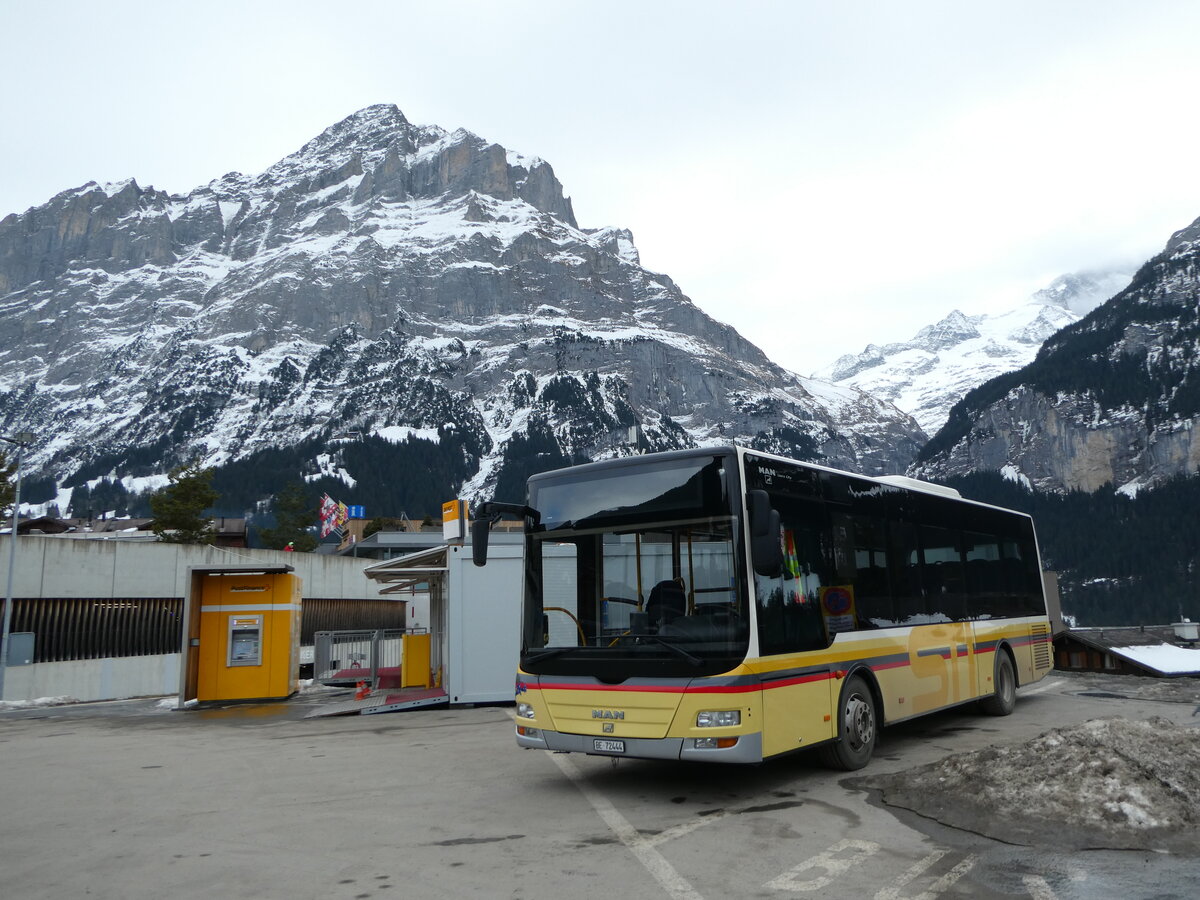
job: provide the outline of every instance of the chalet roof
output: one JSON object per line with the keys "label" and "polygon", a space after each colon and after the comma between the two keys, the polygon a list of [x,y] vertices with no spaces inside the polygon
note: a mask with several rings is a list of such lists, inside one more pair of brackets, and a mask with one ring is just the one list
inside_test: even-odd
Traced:
{"label": "chalet roof", "polygon": [[20,520],[17,526],[18,534],[40,533],[45,534],[60,534],[71,530],[75,527],[68,521],[49,516]]}
{"label": "chalet roof", "polygon": [[1143,646],[1155,645],[1176,640],[1174,629],[1168,625],[1156,626],[1152,624],[1142,626],[1073,628],[1066,631],[1067,635],[1098,649],[1110,649],[1114,647]]}
{"label": "chalet roof", "polygon": [[1085,645],[1118,656],[1131,664],[1160,676],[1200,676],[1200,646],[1178,640],[1174,626],[1147,626],[1071,629],[1058,636],[1075,640]]}

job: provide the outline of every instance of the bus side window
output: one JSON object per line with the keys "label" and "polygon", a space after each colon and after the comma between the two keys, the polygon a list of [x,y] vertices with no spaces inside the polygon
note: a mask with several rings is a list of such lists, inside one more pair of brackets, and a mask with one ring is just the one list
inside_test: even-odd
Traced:
{"label": "bus side window", "polygon": [[888,557],[886,535],[886,521],[881,517],[856,515],[852,517],[852,529],[855,567],[853,581],[858,627],[885,627],[896,624],[888,573]]}
{"label": "bus side window", "polygon": [[1041,593],[1040,574],[1037,569],[1036,557],[1031,541],[1013,541],[1005,540],[1002,545],[1006,573],[1013,600],[1011,615],[1039,615],[1044,613],[1041,602]]}
{"label": "bus side window", "polygon": [[972,532],[964,533],[967,584],[976,618],[1000,617],[1013,614],[998,540],[995,536]]}
{"label": "bus side window", "polygon": [[908,522],[895,520],[889,522],[888,534],[892,575],[894,613],[896,624],[916,623],[911,620],[923,617],[927,611],[921,585],[920,572],[920,559],[915,526]]}
{"label": "bus side window", "polygon": [[962,621],[965,617],[967,595],[958,532],[951,529],[932,526],[920,526],[919,533],[923,559],[921,572],[928,612],[935,621]]}

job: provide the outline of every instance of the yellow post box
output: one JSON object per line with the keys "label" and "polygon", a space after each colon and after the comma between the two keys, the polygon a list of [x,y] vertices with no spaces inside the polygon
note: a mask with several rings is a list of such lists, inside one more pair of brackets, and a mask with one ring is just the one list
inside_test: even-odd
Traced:
{"label": "yellow post box", "polygon": [[264,699],[285,699],[298,691],[301,600],[301,579],[290,572],[270,571],[243,572],[227,570],[194,571],[192,604],[198,611],[198,638],[191,647],[195,660],[195,698],[201,702]]}

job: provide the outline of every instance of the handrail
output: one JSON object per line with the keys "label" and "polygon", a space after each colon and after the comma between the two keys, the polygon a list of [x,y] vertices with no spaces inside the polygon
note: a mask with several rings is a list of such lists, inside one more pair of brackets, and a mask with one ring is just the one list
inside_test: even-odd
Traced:
{"label": "handrail", "polygon": [[544,611],[557,611],[562,612],[570,617],[576,625],[580,639],[580,646],[587,646],[586,636],[577,617],[573,613],[566,609],[561,607],[543,607]]}

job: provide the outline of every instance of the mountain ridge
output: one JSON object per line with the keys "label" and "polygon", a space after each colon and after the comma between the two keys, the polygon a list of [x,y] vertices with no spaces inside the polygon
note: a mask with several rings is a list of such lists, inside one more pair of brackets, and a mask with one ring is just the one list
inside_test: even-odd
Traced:
{"label": "mountain ridge", "polygon": [[1129,494],[1179,475],[1194,475],[1200,467],[1200,442],[1195,437],[1200,415],[1200,282],[1200,224],[1200,219],[1172,235],[1163,251],[1140,267],[1127,288],[1079,320],[1048,338],[1032,362],[973,389],[953,408],[946,424],[922,450],[915,469],[925,477],[937,478],[977,471],[1005,471],[1044,491],[1096,490],[1108,483]]}
{"label": "mountain ridge", "polygon": [[0,219],[0,424],[42,434],[29,460],[36,473],[65,482],[102,467],[111,478],[152,475],[193,456],[217,467],[289,447],[309,446],[308,475],[320,470],[316,449],[343,433],[375,435],[402,446],[423,443],[457,459],[442,489],[487,497],[513,461],[505,449],[516,435],[549,435],[556,447],[541,452],[557,461],[732,441],[876,473],[902,471],[925,438],[913,419],[862,392],[800,377],[779,367],[733,329],[700,311],[667,276],[644,268],[627,229],[577,227],[573,206],[548,162],[512,152],[466,131],[412,125],[394,105],[360,109],[254,177],[233,172],[184,194],[170,194],[129,181],[66,190],[39,207]]}
{"label": "mountain ridge", "polygon": [[1117,270],[1062,275],[1023,304],[1001,313],[967,315],[956,309],[937,322],[922,328],[910,340],[880,345],[870,344],[859,354],[848,354],[813,375],[840,384],[856,387],[890,402],[914,416],[927,434],[934,435],[949,417],[950,410],[968,391],[991,378],[1019,368],[1032,360],[1044,340],[1118,292],[1129,282],[1130,274]]}

